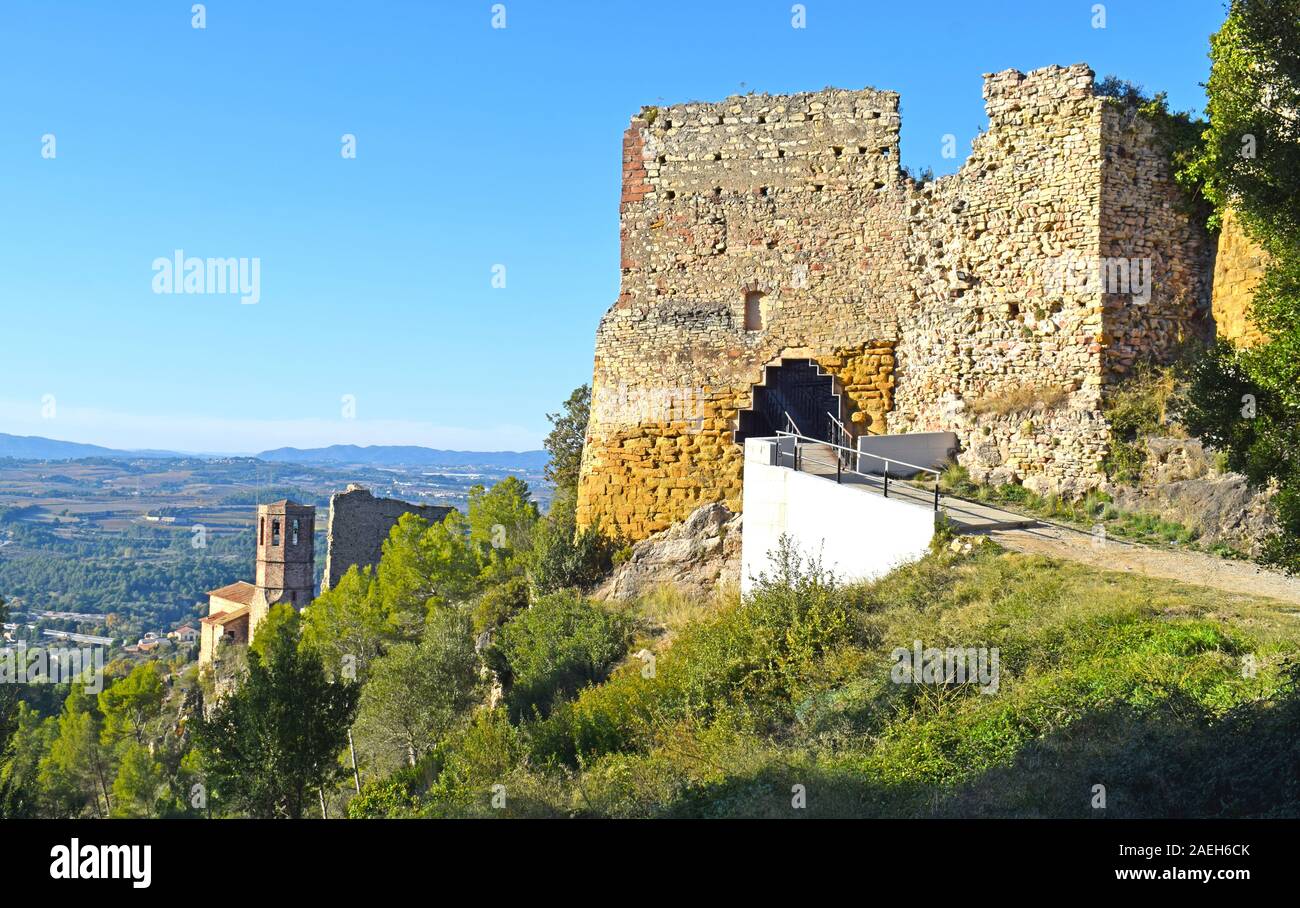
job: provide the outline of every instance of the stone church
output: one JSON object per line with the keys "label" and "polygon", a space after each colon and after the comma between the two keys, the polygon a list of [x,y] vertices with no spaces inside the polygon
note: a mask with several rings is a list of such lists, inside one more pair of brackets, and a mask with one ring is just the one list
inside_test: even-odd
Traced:
{"label": "stone church", "polygon": [[272,605],[285,602],[299,609],[310,603],[315,594],[314,557],[315,507],[285,500],[257,507],[255,582],[239,581],[209,592],[209,614],[200,621],[200,665],[209,664],[222,643],[248,644]]}
{"label": "stone church", "polygon": [[916,181],[899,165],[899,95],[889,91],[832,89],[783,97],[757,94],[642,110],[623,139],[620,294],[597,328],[591,409],[578,494],[579,523],[601,522],[635,541],[662,530],[711,501],[740,510],[744,439],[787,430],[852,447],[864,435],[951,431],[959,441],[957,459],[977,481],[1018,482],[1038,491],[1077,494],[1100,485],[1111,432],[1103,410],[1106,397],[1142,360],[1170,361],[1182,343],[1213,338],[1216,243],[1176,183],[1158,125],[1132,106],[1097,93],[1092,69],[1079,65],[987,74],[982,88],[989,124],[956,174]]}
{"label": "stone church", "polygon": [[[272,605],[284,602],[301,610],[315,598],[315,507],[283,500],[257,506],[255,582],[239,581],[209,592],[209,614],[200,620],[200,665],[210,664],[224,643],[248,644]],[[383,543],[402,514],[412,513],[430,522],[440,522],[455,509],[443,506],[422,506],[395,499],[375,497],[366,489],[352,483],[344,492],[331,495],[326,537],[326,558],[322,589],[331,588],[352,566],[376,566],[381,558]]]}

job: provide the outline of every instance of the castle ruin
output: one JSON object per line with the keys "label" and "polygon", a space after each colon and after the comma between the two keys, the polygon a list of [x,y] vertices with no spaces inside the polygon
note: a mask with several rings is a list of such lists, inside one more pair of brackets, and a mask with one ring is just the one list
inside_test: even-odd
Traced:
{"label": "castle ruin", "polygon": [[624,135],[621,213],[621,290],[597,329],[591,415],[581,469],[577,516],[583,525],[597,520],[635,540],[663,530],[709,501],[740,508],[743,439],[795,425],[805,435],[838,430],[842,436],[950,430],[960,439],[959,460],[977,481],[1019,481],[1036,490],[1076,494],[1099,485],[1111,433],[1101,409],[1105,394],[1141,360],[1169,361],[1182,341],[1213,336],[1210,301],[1215,245],[1177,187],[1157,126],[1131,106],[1096,94],[1092,70],[1078,65],[985,75],[984,94],[989,123],[958,173],[918,184],[899,165],[899,95],[889,91],[832,89],[788,96],[751,95],[642,110]]}
{"label": "castle ruin", "polygon": [[362,567],[378,565],[382,554],[382,547],[392,528],[403,514],[412,513],[431,523],[441,523],[454,508],[447,506],[419,506],[396,499],[378,498],[361,486],[352,483],[345,492],[331,495],[327,534],[327,550],[322,589],[333,588],[352,565]]}

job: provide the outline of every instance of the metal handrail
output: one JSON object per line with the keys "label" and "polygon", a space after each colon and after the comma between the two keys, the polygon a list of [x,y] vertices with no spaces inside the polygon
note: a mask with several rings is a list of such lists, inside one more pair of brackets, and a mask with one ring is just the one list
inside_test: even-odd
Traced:
{"label": "metal handrail", "polygon": [[[890,477],[889,468],[891,463],[934,475],[933,508],[938,513],[940,506],[940,471],[894,459],[884,457],[866,452],[860,452],[832,442],[823,441],[799,434],[778,430],[777,434],[778,438],[787,437],[794,439],[794,469],[799,472],[806,461],[802,454],[800,441],[817,445],[824,445],[836,450],[835,464],[831,464],[815,460],[810,462],[830,466],[836,466],[836,483],[842,482],[845,469],[840,451],[870,457],[884,461],[885,465],[883,476],[883,496],[889,498]],[[851,468],[847,468],[849,473],[871,479],[870,475]]]}
{"label": "metal handrail", "polygon": [[[790,434],[800,437],[804,437],[796,424],[788,412],[783,410],[783,414],[786,416],[787,424],[794,431],[792,432],[786,430],[784,434]],[[778,430],[778,434],[782,434],[781,430]]]}
{"label": "metal handrail", "polygon": [[896,464],[911,469],[931,474],[937,479],[941,476],[941,471],[931,468],[910,463],[894,458],[890,458],[863,451],[857,451],[851,448],[803,435],[801,433],[778,430],[776,435],[791,437],[814,444],[824,445],[856,455],[883,461],[887,464]]}
{"label": "metal handrail", "polygon": [[[850,447],[849,443],[852,437],[842,422],[827,410],[826,414],[831,421],[836,430],[837,444],[843,447]],[[837,451],[837,458],[844,466],[844,453]]]}

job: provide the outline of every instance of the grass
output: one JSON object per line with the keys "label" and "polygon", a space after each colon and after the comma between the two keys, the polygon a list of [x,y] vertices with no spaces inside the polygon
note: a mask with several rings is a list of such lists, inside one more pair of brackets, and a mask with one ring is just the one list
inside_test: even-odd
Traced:
{"label": "grass", "polygon": [[1133,376],[1107,393],[1102,411],[1111,427],[1111,444],[1102,466],[1110,478],[1119,482],[1132,483],[1139,481],[1147,459],[1146,438],[1155,436],[1172,437],[1186,437],[1186,429],[1170,417],[1177,405],[1178,395],[1185,390],[1174,367],[1159,367],[1144,363],[1137,368]]}
{"label": "grass", "polygon": [[[699,610],[659,593],[638,607],[676,629],[670,646],[659,645],[655,670],[647,675],[638,660],[556,708],[548,719],[506,725],[499,712],[484,711],[464,737],[448,744],[422,782],[406,778],[400,799],[367,794],[369,803],[403,802],[406,814],[442,816],[715,817],[1154,816],[1300,816],[1300,688],[1300,631],[1282,603],[1005,551],[986,541],[964,556],[942,548],[872,584],[841,588],[806,564],[767,579],[750,598],[724,597]],[[995,647],[1000,659],[998,691],[989,696],[970,683],[900,684],[892,681],[892,652],[920,640],[926,646]],[[488,791],[499,782],[512,794],[504,810],[491,810]],[[1105,784],[1109,800],[1104,813],[1091,807],[1093,784]],[[807,807],[792,807],[794,786],[802,786]]]}
{"label": "grass", "polygon": [[739,589],[726,586],[717,588],[712,595],[702,597],[689,594],[674,584],[660,584],[633,600],[626,611],[637,619],[638,629],[655,638],[668,640],[686,626],[731,603],[738,601]]}
{"label": "grass", "polygon": [[976,415],[996,414],[1002,416],[1034,410],[1052,409],[1060,405],[1069,395],[1069,390],[1061,387],[1033,386],[1019,386],[988,395],[966,402],[968,410]]}
{"label": "grass", "polygon": [[1196,544],[1200,534],[1196,529],[1149,514],[1129,512],[1117,508],[1106,493],[1094,491],[1077,500],[1055,495],[1039,495],[1018,484],[991,485],[974,484],[965,468],[954,463],[948,465],[940,476],[941,490],[952,495],[1000,506],[1034,516],[1066,523],[1082,529],[1094,530],[1099,525],[1105,527],[1107,536],[1154,546],[1169,546],[1205,552],[1223,557],[1239,559],[1246,558],[1244,554],[1224,545],[1205,547]]}

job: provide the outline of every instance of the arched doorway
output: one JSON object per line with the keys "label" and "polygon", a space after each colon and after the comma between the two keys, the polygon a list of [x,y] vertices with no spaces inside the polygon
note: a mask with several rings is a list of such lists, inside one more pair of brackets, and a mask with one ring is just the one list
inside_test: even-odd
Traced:
{"label": "arched doorway", "polygon": [[833,419],[841,419],[841,396],[835,391],[833,377],[822,371],[815,361],[806,359],[783,359],[779,364],[766,366],[762,382],[754,386],[751,408],[740,411],[735,440],[742,445],[747,438],[774,437],[778,430],[788,430],[791,420],[800,434],[823,441],[836,441],[836,427]]}

